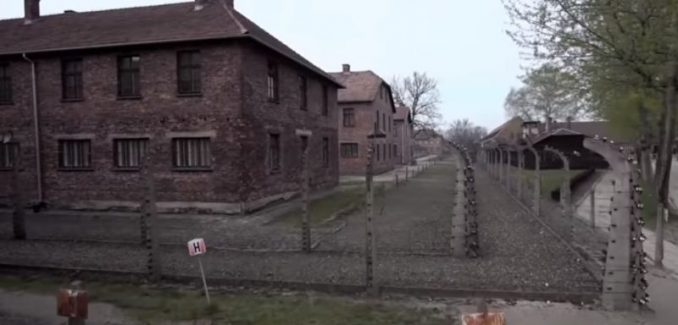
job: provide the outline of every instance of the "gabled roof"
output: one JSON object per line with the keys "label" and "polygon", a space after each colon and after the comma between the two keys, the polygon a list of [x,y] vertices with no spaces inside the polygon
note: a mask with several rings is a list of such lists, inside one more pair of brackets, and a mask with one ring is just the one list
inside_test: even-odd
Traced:
{"label": "gabled roof", "polygon": [[421,130],[417,132],[416,133],[414,137],[415,140],[428,140],[432,139],[441,138],[442,140],[442,136],[437,132],[435,130],[426,128]]}
{"label": "gabled roof", "polygon": [[379,95],[380,88],[383,84],[388,89],[394,112],[396,112],[395,107],[393,104],[391,87],[380,77],[372,71],[350,71],[346,72],[341,72],[331,73],[329,74],[346,87],[338,91],[338,102],[342,103],[356,102],[372,102],[376,100]]}
{"label": "gabled roof", "polygon": [[407,119],[408,123],[412,123],[413,121],[411,112],[409,108],[404,106],[400,106],[396,107],[396,112],[394,118],[394,120],[403,120],[403,121]]}
{"label": "gabled roof", "polygon": [[16,19],[0,20],[0,56],[9,55],[57,52],[75,50],[194,41],[207,40],[219,40],[243,38],[251,39],[299,64],[324,78],[340,86],[332,77],[281,42],[221,0],[211,0],[203,9],[195,11],[195,1],[182,3],[76,13],[69,13],[42,16],[31,24],[26,25],[23,18]]}
{"label": "gabled roof", "polygon": [[610,129],[609,122],[605,121],[588,121],[584,122],[556,123],[552,124],[553,131],[546,133],[540,135],[533,143],[537,143],[551,136],[582,135],[588,137],[593,137],[597,136],[601,137],[605,137],[619,143],[624,142],[622,138],[615,134]]}
{"label": "gabled roof", "polygon": [[518,117],[513,117],[513,118],[507,121],[493,130],[486,136],[480,141],[487,141],[496,138],[500,137],[503,135],[503,131],[508,127],[514,124],[514,123],[518,123],[522,126],[523,121],[522,118]]}

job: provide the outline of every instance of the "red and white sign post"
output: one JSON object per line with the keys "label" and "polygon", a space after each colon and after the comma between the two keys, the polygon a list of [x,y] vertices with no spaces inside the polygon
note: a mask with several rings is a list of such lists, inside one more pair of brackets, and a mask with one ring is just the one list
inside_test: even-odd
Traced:
{"label": "red and white sign post", "polygon": [[200,256],[205,254],[207,249],[204,239],[199,238],[189,241],[187,245],[190,257],[197,256],[198,260],[202,279],[205,293],[208,304],[210,304],[210,298],[203,267],[202,262]]}

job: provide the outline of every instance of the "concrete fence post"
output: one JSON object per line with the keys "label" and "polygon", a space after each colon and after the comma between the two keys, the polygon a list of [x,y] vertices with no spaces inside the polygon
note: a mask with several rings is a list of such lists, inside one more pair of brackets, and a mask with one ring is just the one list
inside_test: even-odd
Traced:
{"label": "concrete fence post", "polygon": [[517,186],[517,194],[518,200],[522,202],[523,200],[523,182],[524,156],[523,149],[519,148],[517,152],[518,154],[518,165],[516,178]]}
{"label": "concrete fence post", "polygon": [[533,193],[533,199],[532,197],[533,203],[533,213],[539,218],[541,211],[540,207],[541,205],[541,175],[540,164],[541,158],[537,150],[531,146],[526,147],[532,154],[535,160],[534,170],[533,187],[534,192]]}
{"label": "concrete fence post", "polygon": [[596,210],[596,202],[596,193],[595,188],[593,188],[590,194],[590,222],[591,228],[595,230],[596,226]]}
{"label": "concrete fence post", "polygon": [[507,154],[506,175],[505,185],[508,192],[512,194],[512,184],[511,180],[512,176],[512,153],[510,149],[507,149],[506,154]]}
{"label": "concrete fence post", "polygon": [[627,153],[625,148],[614,147],[605,139],[601,141],[597,138],[584,140],[584,147],[603,156],[609,163],[611,170],[610,174],[616,181],[610,208],[611,220],[604,267],[602,301],[604,308],[612,310],[635,310],[648,303],[647,288],[648,284],[644,275],[647,271],[645,264],[645,254],[643,250],[643,242],[645,238],[642,232],[643,219],[642,212],[641,195],[642,189],[639,184],[640,177],[632,163],[634,155]]}
{"label": "concrete fence post", "polygon": [[160,280],[162,274],[161,267],[161,258],[158,234],[159,223],[157,213],[155,181],[154,178],[154,169],[152,163],[152,156],[150,149],[145,156],[142,171],[145,188],[145,196],[143,204],[143,213],[142,217],[144,220],[142,224],[146,226],[146,246],[148,253],[147,267],[148,267],[150,278],[154,281]]}
{"label": "concrete fence post", "polygon": [[503,162],[504,160],[503,151],[500,149],[498,149],[499,155],[498,169],[499,171],[499,180],[500,184],[503,182],[504,178]]}

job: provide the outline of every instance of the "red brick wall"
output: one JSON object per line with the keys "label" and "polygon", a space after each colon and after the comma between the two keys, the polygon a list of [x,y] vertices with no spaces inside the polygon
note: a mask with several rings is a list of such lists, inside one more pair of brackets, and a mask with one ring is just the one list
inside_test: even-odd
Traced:
{"label": "red brick wall", "polygon": [[[369,141],[366,137],[373,131],[377,110],[381,119],[385,113],[387,125],[383,125],[382,121],[379,122],[380,127],[386,135],[386,138],[375,140],[383,159],[377,159],[375,149],[375,173],[382,173],[393,169],[400,161],[393,150],[393,144],[398,145],[398,151],[402,151],[401,145],[395,131],[395,125],[393,125],[393,113],[391,104],[386,96],[381,100],[377,94],[375,102],[369,103],[339,103],[338,120],[340,138],[339,143],[358,143],[359,147],[359,158],[344,158],[340,157],[340,175],[360,175],[365,173],[367,152]],[[353,108],[355,113],[355,127],[343,127],[343,108]],[[383,148],[387,148],[384,156]],[[392,125],[388,128],[389,120]],[[391,153],[389,156],[389,145]]]}
{"label": "red brick wall", "polygon": [[[311,171],[310,178],[312,188],[329,188],[338,185],[337,108],[337,87],[327,81],[309,73],[297,69],[295,64],[268,51],[261,51],[256,45],[246,47],[244,58],[244,82],[245,97],[243,114],[250,124],[246,148],[254,149],[243,153],[243,161],[249,164],[242,182],[246,184],[256,180],[261,180],[251,185],[254,191],[250,200],[256,199],[278,193],[299,190],[301,172],[301,141],[296,134],[296,130],[308,130],[312,132],[309,142],[309,167]],[[267,165],[267,147],[270,132],[280,134],[281,148],[281,172],[270,175]],[[279,101],[275,103],[267,100],[267,71],[269,59],[278,64],[279,88]],[[304,73],[307,79],[307,109],[302,111],[299,87],[299,73]],[[325,166],[321,158],[323,138],[329,138],[329,165]],[[322,115],[323,93],[323,85],[327,86],[329,107],[327,116]]]}
{"label": "red brick wall", "polygon": [[[299,67],[282,59],[280,68],[281,104],[271,108],[266,102],[266,56],[279,57],[251,43],[231,42],[224,44],[166,47],[145,50],[91,53],[83,54],[84,101],[78,102],[61,102],[61,57],[36,58],[38,69],[44,189],[44,199],[52,204],[94,200],[138,202],[142,196],[141,175],[137,172],[121,172],[113,170],[113,138],[121,134],[151,136],[149,147],[153,153],[152,165],[156,173],[158,201],[183,201],[236,203],[247,197],[251,200],[296,189],[295,177],[298,173],[297,150],[289,133],[302,126],[313,130],[311,158],[314,168],[313,181],[316,187],[329,187],[337,184],[336,141],[336,89],[330,85],[330,117],[323,119],[312,110],[318,111],[321,94],[318,80],[309,78],[310,94],[308,117],[292,109],[297,90],[291,81]],[[0,106],[0,133],[12,128],[21,143],[26,167],[22,177],[32,200],[36,198],[31,100],[30,64],[13,59],[12,66],[15,106]],[[212,134],[213,170],[205,172],[178,172],[172,168],[171,143],[172,132],[199,132]],[[200,49],[202,58],[202,97],[179,97],[176,90],[176,51],[184,49]],[[57,158],[59,137],[74,135],[92,137],[92,171],[59,171]],[[117,100],[117,56],[126,53],[141,55],[141,91],[143,98],[138,100]],[[285,172],[281,176],[271,177],[264,172],[266,128],[282,128],[285,132],[283,148]],[[331,139],[330,168],[321,168],[318,163],[320,151],[318,142],[322,143],[321,134]],[[7,181],[11,173],[0,171],[0,196],[8,194]]]}

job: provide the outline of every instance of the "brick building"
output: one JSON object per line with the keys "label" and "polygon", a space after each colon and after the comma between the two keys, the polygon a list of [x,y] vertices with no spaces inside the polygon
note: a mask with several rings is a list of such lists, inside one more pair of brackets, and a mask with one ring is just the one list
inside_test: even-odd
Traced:
{"label": "brick building", "polygon": [[397,153],[398,163],[403,165],[411,164],[414,159],[414,155],[412,151],[413,138],[412,137],[414,131],[413,128],[413,124],[412,115],[408,107],[400,106],[396,108],[396,113],[394,117],[394,126],[397,138],[396,143],[402,148]]}
{"label": "brick building", "polygon": [[351,71],[350,66],[345,64],[341,72],[330,74],[347,88],[338,90],[338,118],[340,163],[340,175],[357,175],[365,173],[367,152],[369,146],[368,135],[373,133],[376,128],[381,133],[385,134],[384,138],[376,139],[374,155],[375,173],[382,173],[393,169],[398,162],[401,149],[394,124],[394,116],[396,112],[390,86],[380,77],[371,71]]}
{"label": "brick building", "polygon": [[0,134],[11,134],[16,144],[0,145],[0,198],[8,194],[9,170],[17,152],[22,170],[20,175],[27,199],[59,206],[96,208],[111,207],[136,207],[144,195],[141,168],[143,160],[154,173],[160,210],[191,208],[223,213],[235,213],[255,209],[276,200],[288,198],[299,191],[302,144],[308,142],[312,188],[330,188],[338,183],[336,91],[341,84],[235,10],[232,0],[203,0],[174,4],[80,13],[69,11],[59,15],[40,16],[39,0],[25,0],[25,18],[0,21]]}
{"label": "brick building", "polygon": [[413,153],[416,158],[433,155],[440,156],[449,153],[448,145],[443,136],[434,130],[424,129],[417,132],[414,138],[414,144]]}

